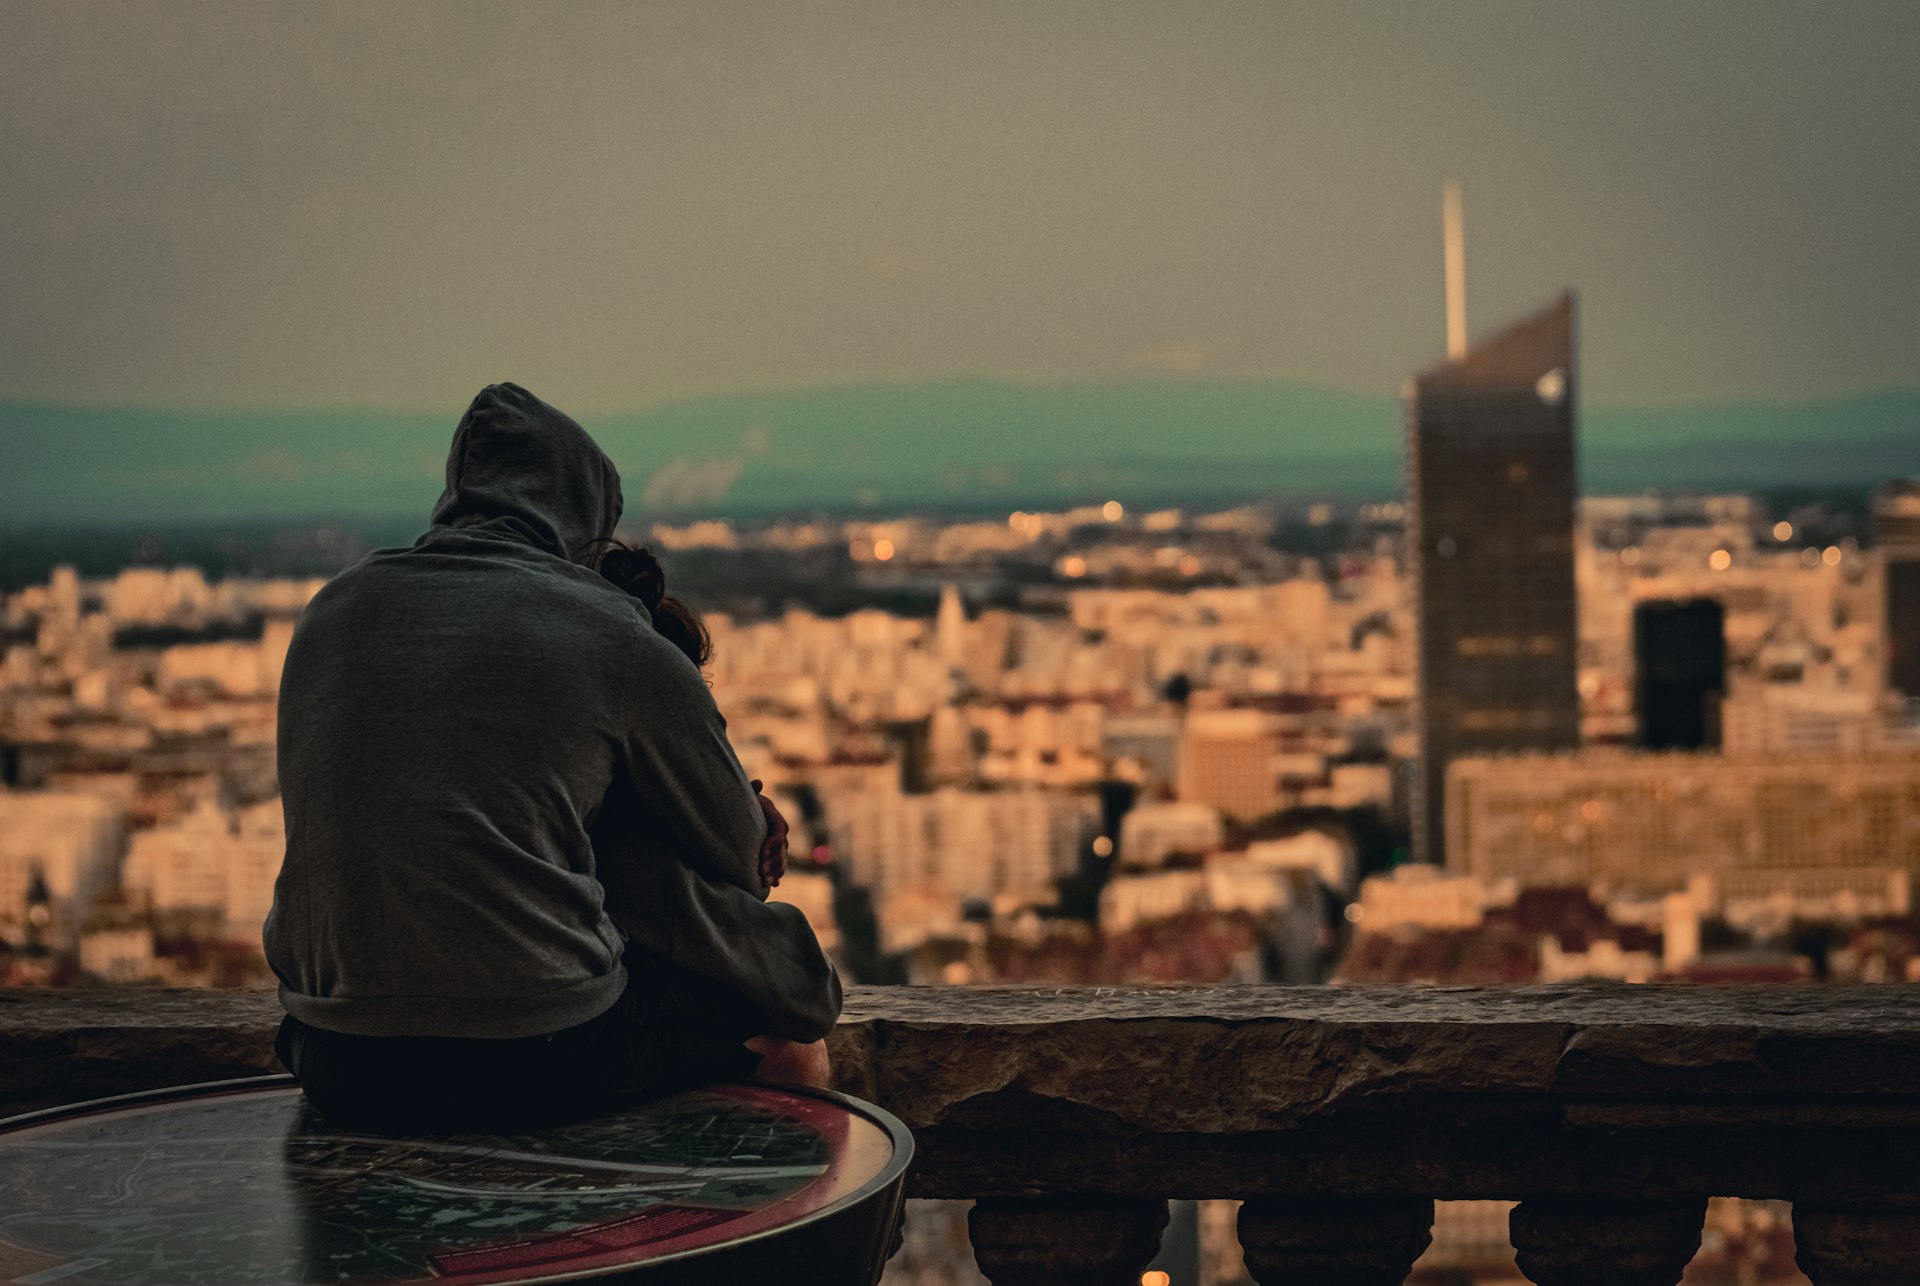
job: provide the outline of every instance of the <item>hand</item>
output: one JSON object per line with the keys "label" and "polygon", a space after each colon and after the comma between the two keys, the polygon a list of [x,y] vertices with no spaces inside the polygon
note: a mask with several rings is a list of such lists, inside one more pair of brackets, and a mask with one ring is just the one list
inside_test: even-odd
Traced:
{"label": "hand", "polygon": [[762,792],[762,780],[756,779],[750,782],[751,788],[755,791],[767,824],[767,834],[759,849],[759,875],[762,883],[770,887],[777,886],[785,872],[789,838],[789,825],[773,801]]}

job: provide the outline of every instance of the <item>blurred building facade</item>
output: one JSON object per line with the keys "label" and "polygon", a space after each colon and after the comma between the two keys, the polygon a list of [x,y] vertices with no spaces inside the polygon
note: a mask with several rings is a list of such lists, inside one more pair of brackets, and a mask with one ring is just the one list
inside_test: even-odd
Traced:
{"label": "blurred building facade", "polygon": [[1685,887],[1691,875],[1738,881],[1743,888],[1829,887],[1838,878],[1854,879],[1863,890],[1885,890],[1890,870],[1920,876],[1920,756],[1904,754],[1737,757],[1702,753],[1632,753],[1605,749],[1581,752],[1470,758],[1456,761],[1449,771],[1449,870],[1484,880],[1514,879],[1526,884],[1600,886],[1651,894]]}
{"label": "blurred building facade", "polygon": [[1448,765],[1461,756],[1509,751],[1570,749],[1578,744],[1580,724],[1574,570],[1575,441],[1574,304],[1570,294],[1456,360],[1415,378],[1408,410],[1409,558],[1415,573],[1419,699],[1419,788],[1414,810],[1414,850],[1424,861],[1444,861],[1447,847],[1445,782]]}
{"label": "blurred building facade", "polygon": [[1920,480],[1908,479],[1890,483],[1877,491],[1872,502],[1875,539],[1884,563],[1884,606],[1888,644],[1887,683],[1907,700],[1920,700]]}

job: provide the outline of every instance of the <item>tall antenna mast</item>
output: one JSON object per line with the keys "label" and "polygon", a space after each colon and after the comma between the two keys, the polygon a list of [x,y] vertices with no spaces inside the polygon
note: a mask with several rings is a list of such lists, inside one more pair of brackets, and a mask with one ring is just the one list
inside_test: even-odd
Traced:
{"label": "tall antenna mast", "polygon": [[1464,272],[1464,245],[1461,191],[1458,182],[1449,180],[1443,186],[1443,228],[1445,275],[1447,354],[1449,361],[1459,361],[1468,354]]}

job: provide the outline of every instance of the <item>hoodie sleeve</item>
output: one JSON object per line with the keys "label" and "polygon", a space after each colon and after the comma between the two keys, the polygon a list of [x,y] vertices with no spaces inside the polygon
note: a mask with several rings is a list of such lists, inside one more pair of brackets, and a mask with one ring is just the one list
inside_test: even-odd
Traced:
{"label": "hoodie sleeve", "polygon": [[647,657],[648,681],[630,685],[647,696],[630,718],[628,795],[642,810],[637,818],[618,810],[601,821],[604,826],[641,825],[648,833],[636,852],[629,846],[621,869],[601,871],[609,891],[608,910],[628,938],[671,962],[728,987],[762,1014],[771,1033],[802,1042],[820,1039],[833,1029],[842,1005],[841,981],[802,913],[792,905],[770,902],[758,871],[758,848],[766,833],[763,813],[725,733],[725,724],[697,669],[676,651]]}
{"label": "hoodie sleeve", "polygon": [[766,835],[766,817],[727,737],[724,720],[697,669],[662,640],[658,648],[643,648],[642,661],[649,672],[630,688],[642,697],[629,717],[626,749],[633,792],[652,819],[665,827],[676,849],[695,872],[716,883],[737,888],[764,902],[769,893],[759,874],[759,848]]}
{"label": "hoodie sleeve", "polygon": [[670,962],[724,985],[759,1012],[769,1032],[804,1044],[823,1038],[833,1030],[842,1008],[842,983],[801,911],[791,904],[758,901],[742,889],[712,883],[686,867],[659,871],[664,915],[654,915],[629,935]]}

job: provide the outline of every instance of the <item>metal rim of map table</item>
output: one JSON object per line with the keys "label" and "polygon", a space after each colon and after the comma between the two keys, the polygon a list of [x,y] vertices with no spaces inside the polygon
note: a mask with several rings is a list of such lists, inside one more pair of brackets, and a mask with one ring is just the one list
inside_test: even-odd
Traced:
{"label": "metal rim of map table", "polygon": [[[721,1086],[753,1086],[831,1104],[868,1121],[886,1135],[891,1147],[890,1156],[877,1172],[854,1189],[790,1221],[760,1228],[727,1241],[673,1252],[643,1261],[575,1269],[512,1279],[513,1286],[525,1286],[616,1278],[689,1266],[689,1262],[723,1253],[732,1254],[761,1243],[802,1233],[811,1226],[840,1218],[893,1189],[897,1194],[914,1153],[913,1136],[898,1118],[879,1106],[835,1091],[773,1082],[721,1082]],[[184,1085],[96,1099],[0,1118],[0,1138],[27,1129],[70,1122],[127,1109],[151,1107],[176,1101],[191,1102],[271,1090],[298,1088],[296,1078],[287,1073]]]}

